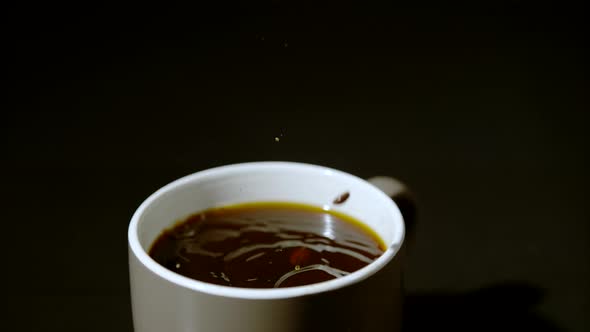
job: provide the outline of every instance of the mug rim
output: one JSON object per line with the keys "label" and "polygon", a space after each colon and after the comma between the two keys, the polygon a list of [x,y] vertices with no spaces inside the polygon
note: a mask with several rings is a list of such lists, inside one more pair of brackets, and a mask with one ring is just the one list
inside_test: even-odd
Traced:
{"label": "mug rim", "polygon": [[[405,226],[402,215],[396,203],[382,191],[365,180],[346,172],[324,166],[296,162],[274,161],[261,161],[232,164],[210,168],[187,175],[171,182],[157,190],[144,200],[134,213],[131,219],[128,229],[128,244],[129,250],[148,272],[175,285],[194,291],[222,297],[246,299],[278,299],[291,298],[327,292],[355,284],[371,276],[380,270],[392,260],[399,251],[403,243],[405,234]],[[138,233],[138,226],[143,215],[152,203],[162,196],[166,195],[175,189],[207,177],[218,176],[224,173],[244,172],[250,170],[273,169],[277,168],[287,169],[304,169],[329,175],[337,174],[358,185],[364,186],[374,192],[379,201],[375,204],[387,204],[392,213],[391,217],[392,221],[397,223],[394,239],[382,255],[368,265],[345,276],[317,283],[283,288],[245,288],[212,284],[183,276],[164,267],[151,258],[140,244]]]}

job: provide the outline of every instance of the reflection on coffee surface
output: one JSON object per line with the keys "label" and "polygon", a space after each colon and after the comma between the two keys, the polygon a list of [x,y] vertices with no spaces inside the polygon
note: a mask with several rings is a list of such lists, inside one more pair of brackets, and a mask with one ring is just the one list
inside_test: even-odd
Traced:
{"label": "reflection on coffee surface", "polygon": [[148,253],[154,260],[168,269],[187,277],[210,283],[236,287],[257,288],[290,287],[322,282],[349,274],[369,264],[381,255],[385,249],[384,243],[371,229],[349,216],[311,206],[291,203],[262,202],[237,205],[207,210],[193,215],[159,235]]}

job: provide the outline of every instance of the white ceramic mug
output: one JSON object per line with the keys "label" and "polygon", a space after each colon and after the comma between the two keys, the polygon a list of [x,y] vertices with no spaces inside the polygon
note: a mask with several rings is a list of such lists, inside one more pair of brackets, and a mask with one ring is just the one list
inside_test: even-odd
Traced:
{"label": "white ceramic mug", "polygon": [[[136,332],[170,332],[174,331],[217,332],[365,331],[377,332],[382,331],[394,332],[400,330],[402,297],[400,248],[404,239],[405,228],[401,212],[390,197],[403,189],[391,179],[379,178],[374,180],[375,185],[347,173],[320,166],[287,162],[255,162],[218,167],[189,175],[173,182],[160,189],[143,202],[132,217],[128,232],[130,277],[134,328]],[[343,277],[319,283],[288,288],[254,289],[220,286],[191,279],[166,269],[148,256],[147,251],[159,234],[166,228],[196,212],[210,208],[238,203],[263,201],[282,201],[303,203],[336,210],[354,217],[370,226],[386,243],[387,249],[378,259],[361,269]],[[344,204],[334,205],[333,200],[342,192],[350,192],[349,198]],[[376,186],[388,191],[387,195]]]}

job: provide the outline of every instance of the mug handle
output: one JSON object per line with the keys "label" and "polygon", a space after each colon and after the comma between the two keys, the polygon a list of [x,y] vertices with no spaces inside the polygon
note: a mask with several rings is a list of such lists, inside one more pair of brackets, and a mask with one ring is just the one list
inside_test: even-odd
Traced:
{"label": "mug handle", "polygon": [[367,181],[382,191],[392,199],[399,208],[404,220],[404,222],[406,229],[406,233],[404,241],[404,246],[408,251],[408,247],[412,247],[415,240],[417,210],[415,197],[405,184],[395,178],[384,176],[377,176],[367,179]]}

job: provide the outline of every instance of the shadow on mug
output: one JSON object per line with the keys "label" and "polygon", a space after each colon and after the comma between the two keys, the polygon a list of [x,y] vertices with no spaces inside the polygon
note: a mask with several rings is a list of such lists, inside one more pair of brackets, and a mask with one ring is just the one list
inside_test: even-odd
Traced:
{"label": "shadow on mug", "polygon": [[535,306],[541,302],[544,295],[542,290],[529,284],[520,282],[507,282],[464,293],[439,292],[429,293],[406,293],[404,312],[404,332],[437,330],[458,332],[467,331],[477,331],[481,332],[494,331],[530,331],[549,332],[562,330],[553,323],[535,312]]}

